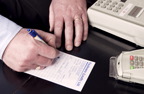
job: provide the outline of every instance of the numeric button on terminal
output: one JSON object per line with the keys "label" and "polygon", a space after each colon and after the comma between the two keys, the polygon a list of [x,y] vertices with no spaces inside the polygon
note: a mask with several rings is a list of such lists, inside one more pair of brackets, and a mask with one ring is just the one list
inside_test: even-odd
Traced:
{"label": "numeric button on terminal", "polygon": [[109,7],[106,9],[111,10],[112,10],[112,7]]}
{"label": "numeric button on terminal", "polygon": [[100,4],[98,3],[94,4],[97,6],[100,6]]}
{"label": "numeric button on terminal", "polygon": [[105,8],[106,8],[106,5],[103,5],[100,7]]}
{"label": "numeric button on terminal", "polygon": [[117,9],[112,10],[115,12],[116,12],[120,11]]}

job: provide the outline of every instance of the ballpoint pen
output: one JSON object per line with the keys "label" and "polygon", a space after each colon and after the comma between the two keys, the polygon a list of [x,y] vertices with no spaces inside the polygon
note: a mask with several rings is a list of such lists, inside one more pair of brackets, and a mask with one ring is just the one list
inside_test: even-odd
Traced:
{"label": "ballpoint pen", "polygon": [[27,30],[29,33],[33,38],[42,42],[45,43],[40,35],[33,29],[27,29]]}

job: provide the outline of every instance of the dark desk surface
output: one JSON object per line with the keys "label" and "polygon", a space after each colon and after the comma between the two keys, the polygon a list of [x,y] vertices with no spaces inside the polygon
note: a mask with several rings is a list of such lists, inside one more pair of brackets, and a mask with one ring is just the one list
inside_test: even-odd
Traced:
{"label": "dark desk surface", "polygon": [[108,34],[99,33],[103,31],[92,28],[89,35],[88,40],[82,44],[79,48],[74,48],[74,50],[70,52],[65,51],[62,46],[61,50],[67,53],[83,58],[97,62],[82,91],[83,92],[78,92],[64,87],[35,77],[22,73],[18,73],[13,71],[6,66],[6,65],[1,62],[0,63],[0,93],[3,94],[144,94],[144,88],[142,87],[138,87],[132,84],[128,84],[117,81],[113,79],[108,77],[109,71],[109,57],[117,55],[122,52],[120,51],[125,51],[129,50],[136,49],[135,45],[127,45],[130,44],[130,43],[117,38]]}
{"label": "dark desk surface", "polygon": [[[70,54],[96,62],[95,66],[88,79],[81,93],[64,87],[35,77],[28,75],[24,73],[19,73],[15,72],[10,69],[1,61],[0,62],[0,94],[144,94],[144,86],[140,86],[138,85],[121,82],[111,78],[109,78],[109,57],[117,55],[121,53],[121,51],[126,51],[140,48],[128,42],[116,37],[103,32],[97,29],[91,27],[90,31],[89,36],[87,41],[83,43],[80,47],[76,48],[74,48],[74,50],[70,52],[67,52],[63,46],[60,50]],[[87,0],[88,2],[88,7],[96,1],[97,0]]]}

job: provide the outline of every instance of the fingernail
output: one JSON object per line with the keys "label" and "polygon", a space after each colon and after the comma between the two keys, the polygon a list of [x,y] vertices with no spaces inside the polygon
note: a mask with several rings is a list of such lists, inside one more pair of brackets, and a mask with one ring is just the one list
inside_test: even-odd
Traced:
{"label": "fingernail", "polygon": [[49,28],[49,31],[52,32],[52,28]]}
{"label": "fingernail", "polygon": [[37,69],[35,70],[40,70],[42,68],[39,66],[35,68]]}
{"label": "fingernail", "polygon": [[56,43],[56,47],[58,48],[62,45],[60,43]]}
{"label": "fingernail", "polygon": [[51,32],[52,30],[50,27],[49,31]]}
{"label": "fingernail", "polygon": [[77,47],[79,47],[81,43],[80,42],[76,42],[75,45]]}
{"label": "fingernail", "polygon": [[65,48],[69,51],[73,50],[72,49],[72,46],[69,45]]}
{"label": "fingernail", "polygon": [[87,37],[85,37],[84,36],[83,41],[86,41],[87,39]]}

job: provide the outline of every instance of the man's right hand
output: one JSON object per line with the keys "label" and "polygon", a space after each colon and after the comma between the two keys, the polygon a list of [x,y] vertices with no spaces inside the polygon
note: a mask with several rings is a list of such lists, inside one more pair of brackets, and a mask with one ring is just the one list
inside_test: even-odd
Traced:
{"label": "man's right hand", "polygon": [[20,31],[13,39],[9,44],[5,50],[4,55],[3,53],[3,58],[2,58],[6,65],[10,67],[12,69],[19,72],[23,72],[32,69],[37,69],[35,68],[40,67],[42,69],[47,66],[51,64],[53,60],[53,59],[57,57],[59,52],[56,49],[56,41],[55,43],[56,38],[53,34],[47,33],[43,31],[39,30],[36,30],[36,31],[42,38],[46,43],[46,44],[40,41],[35,39],[31,36],[28,33],[26,29],[21,29]]}

